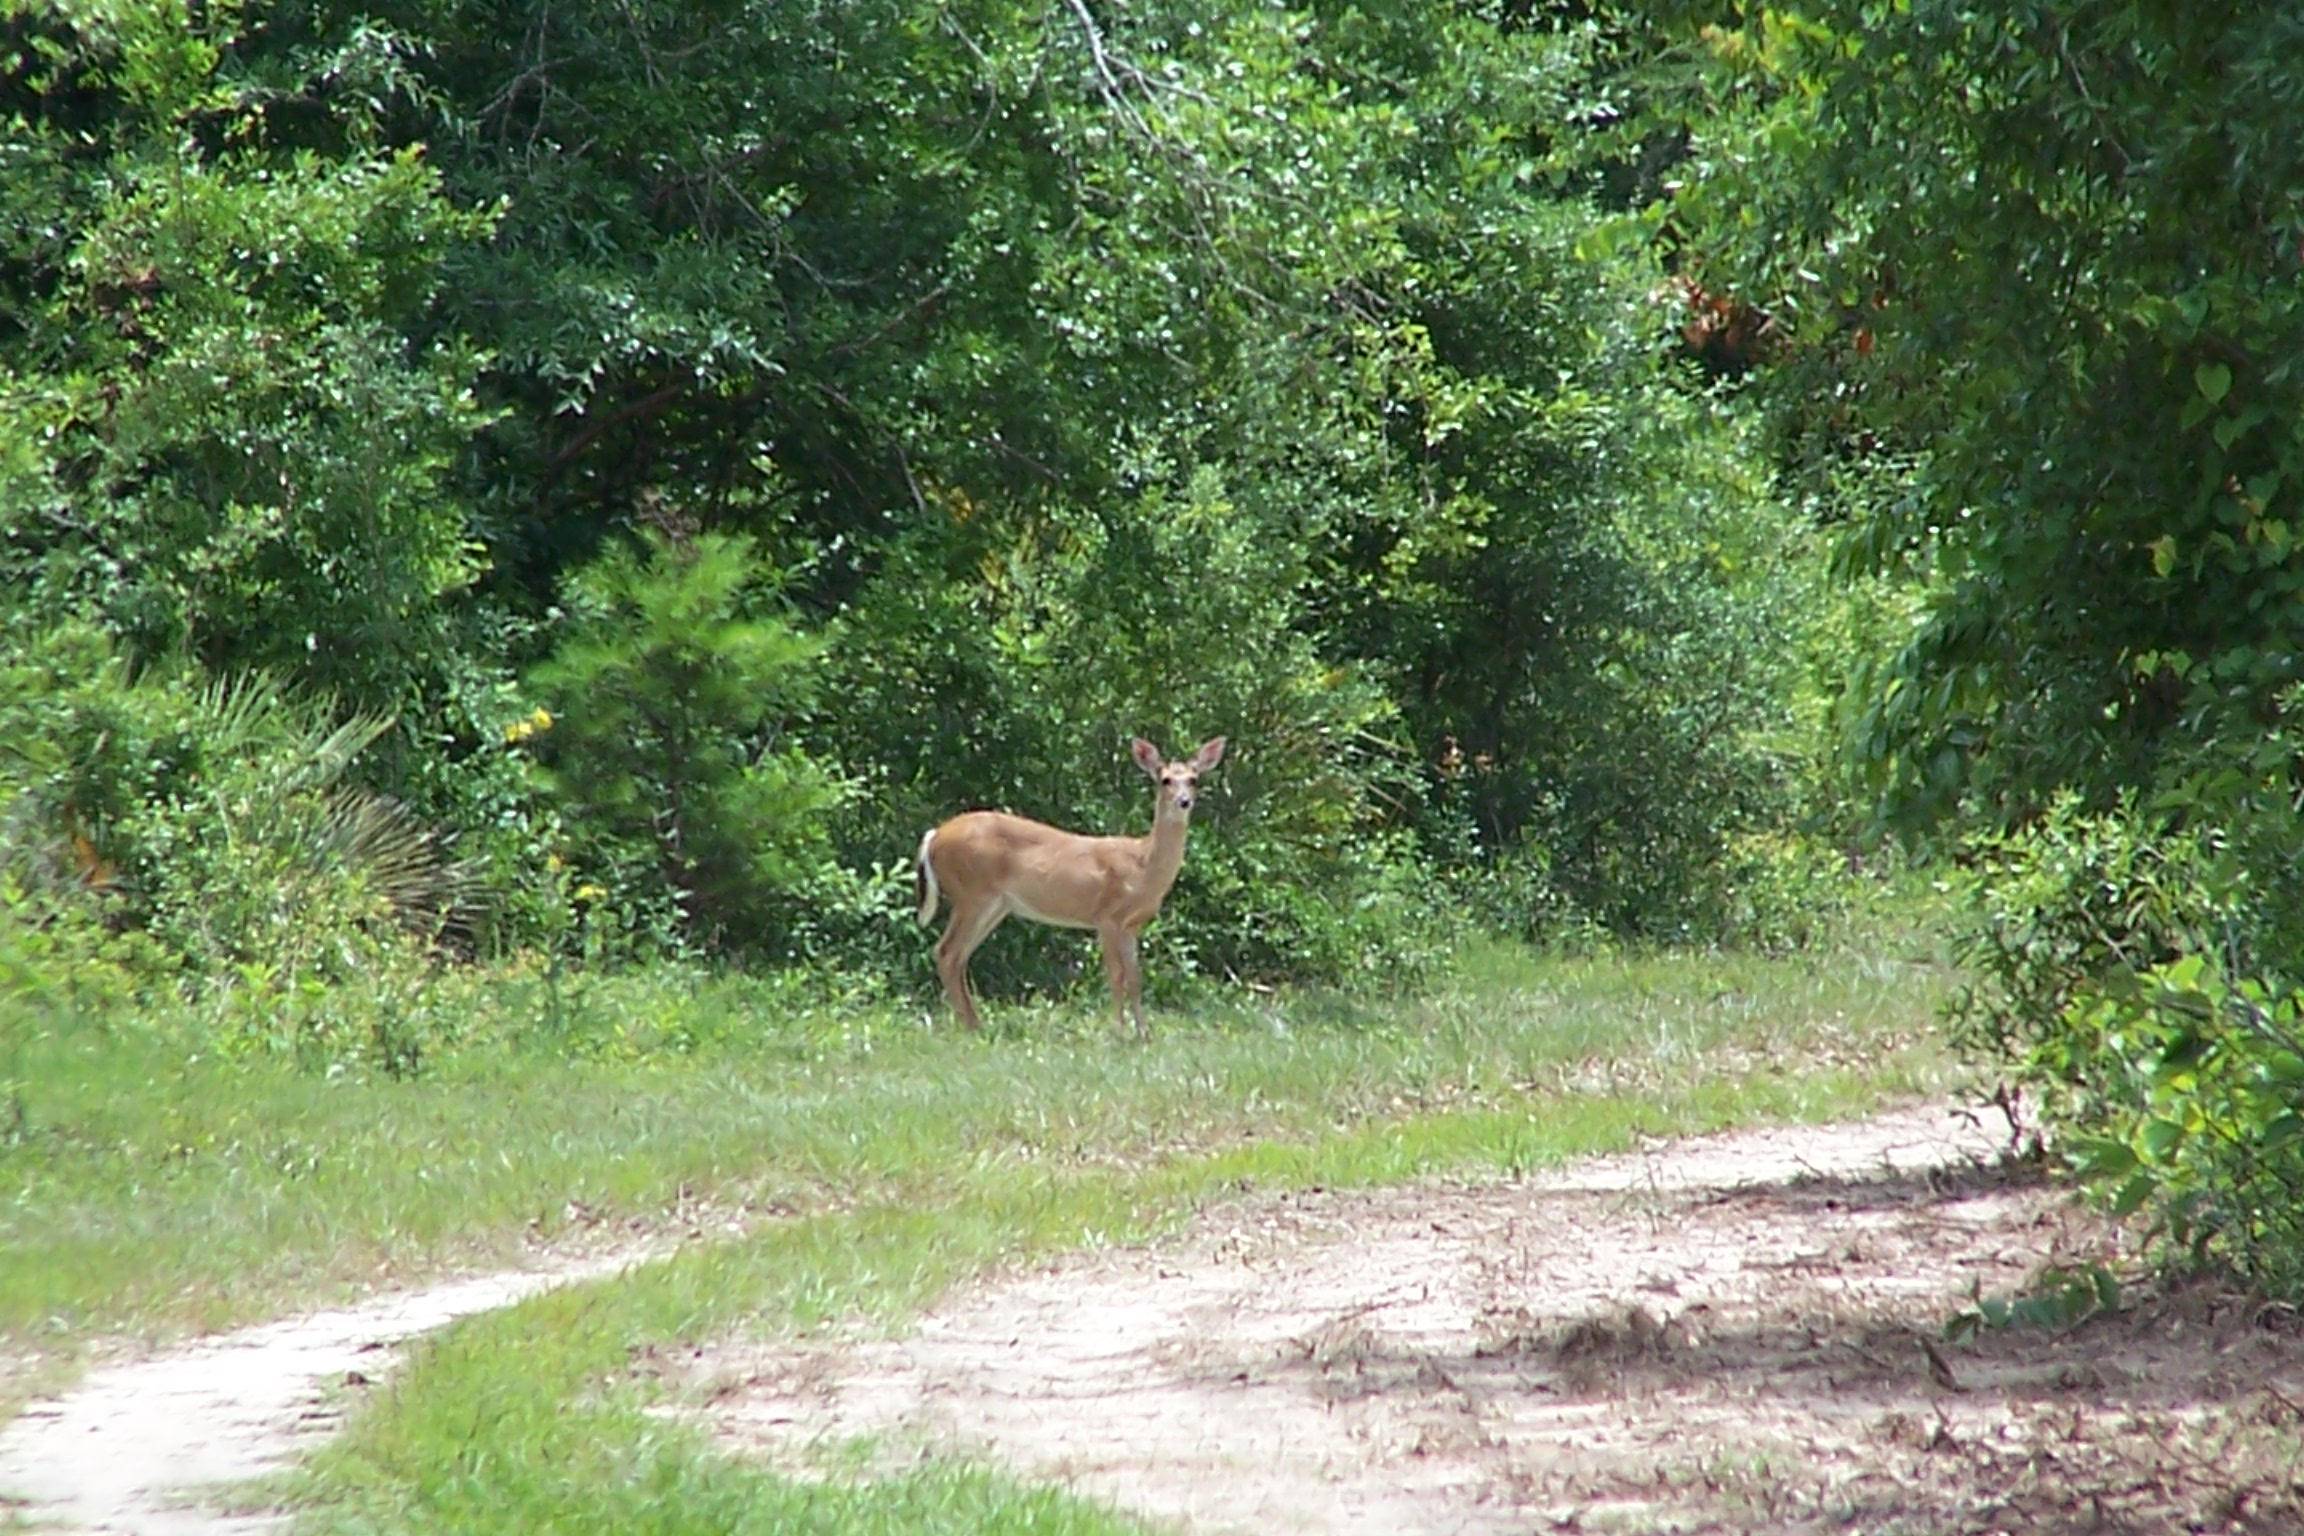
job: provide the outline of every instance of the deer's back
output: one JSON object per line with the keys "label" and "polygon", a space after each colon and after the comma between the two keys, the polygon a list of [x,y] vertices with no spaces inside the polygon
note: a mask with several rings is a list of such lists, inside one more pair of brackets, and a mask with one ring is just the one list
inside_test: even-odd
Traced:
{"label": "deer's back", "polygon": [[1125,903],[1131,875],[1142,872],[1142,840],[1077,834],[1011,813],[982,811],[957,815],[937,827],[927,854],[942,885],[963,900],[995,895],[1024,916],[1063,926],[1093,927],[1114,916]]}

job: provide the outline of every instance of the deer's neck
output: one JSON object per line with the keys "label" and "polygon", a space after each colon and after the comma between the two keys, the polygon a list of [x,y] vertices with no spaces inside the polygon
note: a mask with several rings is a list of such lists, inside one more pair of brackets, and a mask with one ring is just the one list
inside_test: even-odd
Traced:
{"label": "deer's neck", "polygon": [[1145,884],[1149,893],[1163,894],[1172,886],[1178,874],[1184,855],[1188,818],[1156,814],[1151,832],[1142,840]]}

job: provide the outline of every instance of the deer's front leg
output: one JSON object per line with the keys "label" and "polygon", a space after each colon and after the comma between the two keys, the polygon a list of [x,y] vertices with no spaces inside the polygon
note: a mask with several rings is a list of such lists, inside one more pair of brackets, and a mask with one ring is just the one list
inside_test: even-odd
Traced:
{"label": "deer's front leg", "polygon": [[1143,1024],[1140,993],[1141,979],[1135,934],[1124,927],[1113,926],[1099,930],[1108,979],[1113,993],[1117,1023],[1122,1032],[1127,1032],[1133,1012],[1140,1033],[1148,1033]]}

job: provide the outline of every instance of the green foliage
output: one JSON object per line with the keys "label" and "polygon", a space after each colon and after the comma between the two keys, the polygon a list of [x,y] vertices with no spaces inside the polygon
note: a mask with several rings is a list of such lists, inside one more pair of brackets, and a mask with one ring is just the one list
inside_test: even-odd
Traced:
{"label": "green foliage", "polygon": [[1971,904],[1980,913],[1967,952],[1981,979],[1954,1016],[1962,1042],[2014,1064],[2040,1088],[2077,1169],[2120,1211],[2149,1208],[2163,1232],[2190,1258],[2213,1258],[2285,1293],[2304,1284],[2304,1002],[2292,964],[2298,932],[2289,920],[2304,843],[2288,814],[2247,840],[2201,824],[2178,828],[2131,799],[2111,814],[2086,814],[2066,795],[2032,829],[1988,840],[1979,848]]}
{"label": "green foliage", "polygon": [[[1751,434],[1669,368],[1645,257],[1600,239],[1563,166],[1590,127],[1599,33],[1399,0],[1283,11],[1170,0],[1132,7],[747,3],[701,8],[412,0],[245,9],[138,0],[93,9],[13,0],[0,15],[0,587],[13,608],[83,616],[145,677],[265,674],[386,730],[340,772],[349,795],[333,823],[251,833],[247,846],[333,848],[376,871],[378,839],[453,838],[470,887],[455,937],[484,953],[621,959],[697,949],[929,980],[904,888],[921,826],[986,799],[1082,828],[1139,826],[1143,787],[1117,751],[1127,736],[1233,739],[1152,959],[1155,979],[1407,976],[1468,913],[1517,932],[1793,942],[1832,869],[1800,817],[1818,801],[1820,714],[1802,692],[1821,623],[1803,525],[1756,469]],[[320,973],[328,945],[255,933],[313,900],[299,873],[188,839],[186,776],[142,751],[201,736],[142,695],[79,770],[112,838],[160,803],[113,898],[52,888],[180,954]],[[1044,985],[1077,968],[1010,938],[988,959]],[[324,800],[244,786],[254,808]],[[217,762],[293,761],[284,743]]]}
{"label": "green foliage", "polygon": [[2304,1083],[2304,1009],[2293,989],[2275,993],[2263,979],[2233,974],[2210,956],[2194,952],[2136,974],[2118,973],[2103,993],[2086,998],[2072,1021],[2072,1033],[2102,1041],[2103,1054],[2124,1068],[2114,1112],[2090,1121],[2088,1133],[2072,1138],[2073,1163],[2086,1178],[2109,1191],[2116,1210],[2150,1206],[2164,1235],[2185,1255],[2237,1270],[2276,1294],[2296,1294],[2304,1282]]}
{"label": "green foliage", "polygon": [[0,842],[6,858],[0,869],[0,1016],[99,1016],[148,1003],[156,990],[154,978],[166,972],[166,959],[141,932],[112,930],[91,904],[77,898],[76,881],[60,892],[53,885],[53,870],[41,868],[42,859],[25,860],[26,841],[16,817],[23,811],[23,796],[13,788],[0,788],[0,817],[7,821]]}
{"label": "green foliage", "polygon": [[1965,1038],[2039,1082],[2084,1165],[2186,1242],[2293,1294],[2304,1289],[2290,1060],[2304,906],[2294,808],[2303,785],[2292,720],[2304,628],[2304,558],[2295,534],[2304,495],[2303,247],[2294,239],[2304,148],[2293,127],[2304,96],[2304,32],[2289,11],[2231,6],[2170,10],[2117,1],[1978,9],[1817,0],[1713,24],[1694,7],[1672,12],[1639,79],[1649,140],[1685,133],[1668,223],[1684,273],[1772,315],[1779,343],[1759,389],[1778,409],[1780,462],[1841,530],[1843,571],[1905,581],[1915,622],[1853,666],[1841,716],[1884,818],[1940,852],[1969,851],[1979,989],[1959,1019]]}
{"label": "green foliage", "polygon": [[838,779],[789,735],[788,720],[811,700],[821,644],[774,611],[774,579],[746,538],[705,533],[685,542],[653,534],[643,548],[615,547],[570,579],[565,639],[531,678],[536,693],[559,711],[541,710],[524,727],[537,743],[583,859],[630,894],[658,891],[684,927],[713,942],[772,943],[757,930],[779,896],[805,892],[821,870],[825,812],[841,798]]}
{"label": "green foliage", "polygon": [[1893,812],[1910,826],[1957,814],[2014,826],[2067,784],[2102,806],[2121,785],[2154,778],[2171,743],[2248,729],[2288,680],[2299,652],[2292,500],[2304,484],[2304,448],[2290,431],[2304,383],[2289,361],[2304,327],[2297,244],[2266,235],[2292,220],[2303,151],[2291,126],[2304,83],[2293,16],[2238,7],[2178,14],[2100,0],[2076,7],[1957,12],[1935,6],[1805,5],[1704,34],[1717,110],[1702,119],[1673,212],[1690,264],[1774,314],[1787,339],[1780,379],[1796,462],[1819,476],[1885,478],[1888,491],[1847,504],[1850,567],[1915,569],[1927,582],[1921,619],[1895,655],[1868,663],[1852,725]]}
{"label": "green foliage", "polygon": [[446,489],[451,467],[489,417],[473,391],[479,361],[468,343],[425,326],[447,249],[485,236],[488,219],[452,207],[417,150],[374,147],[333,158],[264,143],[272,99],[223,71],[237,12],[177,16],[178,7],[142,4],[82,15],[38,7],[12,27],[5,66],[23,85],[11,128],[13,172],[34,208],[12,207],[4,283],[11,316],[0,371],[0,575],[47,606],[94,613],[142,655],[185,649],[222,673],[258,665],[283,670],[380,712],[402,708],[445,650],[442,599],[468,586],[481,567],[464,512]]}
{"label": "green foliage", "polygon": [[2076,1267],[2049,1265],[2022,1294],[2011,1297],[1978,1295],[1973,1306],[1955,1313],[1943,1330],[1949,1340],[1962,1343],[1987,1330],[2072,1328],[2096,1316],[2118,1311],[2123,1302],[2118,1278],[2099,1263]]}
{"label": "green foliage", "polygon": [[[416,962],[411,949],[460,923],[467,889],[433,835],[394,804],[345,781],[348,769],[390,722],[356,718],[342,723],[258,675],[223,684],[181,673],[132,670],[92,628],[70,625],[33,634],[0,671],[0,871],[20,986],[53,992],[63,971],[76,986],[133,984],[177,971],[234,1005],[247,1024],[219,1032],[226,1041],[256,1035],[324,1062],[384,1040],[381,1026],[354,1043],[343,1029],[299,1026],[295,1000],[364,981],[382,985]],[[135,938],[104,939],[105,924],[126,929]]]}
{"label": "green foliage", "polygon": [[[1572,37],[1404,7],[1296,15],[1177,4],[1105,19],[960,6],[921,26],[866,6],[827,12],[666,13],[638,27],[612,8],[558,10],[508,100],[493,18],[462,10],[396,22],[435,38],[432,109],[460,128],[450,184],[509,189],[503,240],[463,256],[449,307],[495,357],[498,384],[529,416],[495,436],[510,481],[600,518],[658,495],[810,562],[800,601],[941,613],[952,581],[956,622],[986,622],[1012,551],[1064,538],[1054,527],[1215,469],[1229,501],[1295,557],[1291,622],[1329,665],[1353,668],[1396,702],[1386,750],[1426,768],[1388,790],[1388,829],[1454,859],[1453,829],[1423,805],[1451,735],[1500,766],[1477,860],[1540,843],[1561,885],[1547,900],[1631,933],[1717,933],[1722,839],[1783,809],[1757,738],[1770,724],[1767,635],[1797,602],[1765,610],[1767,558],[1746,559],[1722,602],[1699,590],[1782,533],[1730,466],[1740,448],[1677,401],[1658,371],[1642,270],[1600,269],[1576,251],[1590,217],[1534,191],[1540,159],[1575,110],[1584,56]],[[902,719],[825,722],[850,770],[898,784],[917,776],[911,749],[857,741],[883,733],[967,746],[975,783],[1045,808],[1068,804],[1085,767],[1065,716],[989,742],[979,695],[1029,695],[1037,683],[1023,654],[997,647],[943,672],[951,691]],[[904,838],[899,818],[843,836],[854,873],[810,943],[869,956]],[[1086,723],[1125,734],[1126,722],[1117,684]],[[577,539],[556,530],[505,551],[548,559]],[[1317,972],[1351,946],[1314,943],[1298,963]],[[1320,897],[1274,933],[1294,945]],[[1386,877],[1401,890],[1420,882],[1412,861]]]}

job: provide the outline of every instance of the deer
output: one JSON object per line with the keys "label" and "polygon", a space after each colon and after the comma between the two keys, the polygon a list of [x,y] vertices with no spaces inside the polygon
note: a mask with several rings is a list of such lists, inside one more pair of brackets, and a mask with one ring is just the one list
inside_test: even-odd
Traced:
{"label": "deer", "polygon": [[1170,762],[1144,738],[1131,739],[1131,757],[1157,787],[1152,829],[1143,837],[1083,835],[1002,811],[973,811],[954,816],[925,833],[915,861],[921,898],[917,919],[925,925],[934,918],[941,898],[948,900],[952,914],[934,950],[937,969],[950,1006],[971,1032],[983,1028],[966,972],[971,955],[1011,913],[1046,925],[1095,931],[1123,1033],[1133,1020],[1139,1037],[1150,1037],[1143,1007],[1138,937],[1159,911],[1180,870],[1199,779],[1222,761],[1227,740],[1219,735],[1202,744],[1191,757]]}

